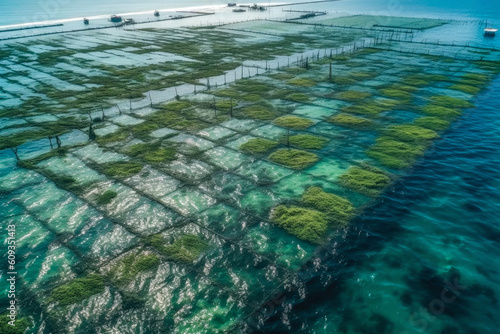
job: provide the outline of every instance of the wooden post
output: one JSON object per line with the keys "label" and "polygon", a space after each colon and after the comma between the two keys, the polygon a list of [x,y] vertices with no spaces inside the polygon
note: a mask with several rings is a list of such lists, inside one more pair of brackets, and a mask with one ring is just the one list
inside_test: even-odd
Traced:
{"label": "wooden post", "polygon": [[21,160],[20,159],[18,155],[18,151],[17,147],[12,147],[10,148],[12,152],[13,152],[16,157],[17,160]]}
{"label": "wooden post", "polygon": [[197,91],[196,93],[196,85],[194,85],[194,93],[196,96]]}
{"label": "wooden post", "polygon": [[228,84],[227,83],[226,78],[226,73],[224,73],[224,85]]}
{"label": "wooden post", "polygon": [[330,61],[329,70],[329,79],[331,82],[332,78],[332,64]]}
{"label": "wooden post", "polygon": [[96,135],[93,129],[92,125],[90,125],[89,128],[89,139],[90,141],[94,141],[96,139]]}
{"label": "wooden post", "polygon": [[101,104],[102,115],[102,119],[103,123],[105,119],[105,113],[103,108]]}
{"label": "wooden post", "polygon": [[60,148],[62,144],[60,138],[59,140],[59,136],[55,136],[56,140],[56,141],[58,148]]}
{"label": "wooden post", "polygon": [[48,137],[51,149],[52,150],[53,149],[53,145],[51,139],[53,137],[50,136]]}
{"label": "wooden post", "polygon": [[216,105],[215,96],[213,99],[214,103],[214,107],[215,117],[217,117],[217,112]]}
{"label": "wooden post", "polygon": [[153,107],[153,103],[152,98],[150,92],[149,94],[150,102],[150,106]]}
{"label": "wooden post", "polygon": [[119,111],[120,116],[122,113],[122,112],[118,105],[119,104],[116,104],[117,107]]}
{"label": "wooden post", "polygon": [[132,102],[130,98],[129,100],[129,108],[130,112],[132,109]]}

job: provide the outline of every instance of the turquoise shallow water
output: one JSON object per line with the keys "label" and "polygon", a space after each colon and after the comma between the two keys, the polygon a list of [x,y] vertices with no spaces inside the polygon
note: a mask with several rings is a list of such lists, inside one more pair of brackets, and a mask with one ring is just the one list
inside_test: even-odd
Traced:
{"label": "turquoise shallow water", "polygon": [[498,112],[500,105],[500,82],[498,78],[488,90],[477,97],[477,108],[469,110],[445,135],[407,177],[402,178],[353,224],[347,234],[324,249],[319,260],[306,266],[301,274],[304,284],[297,292],[290,292],[274,304],[277,311],[266,323],[262,332],[269,333],[301,332],[314,333],[498,333],[500,251],[498,245],[500,234],[498,219],[500,212],[499,178],[500,148],[500,116]]}

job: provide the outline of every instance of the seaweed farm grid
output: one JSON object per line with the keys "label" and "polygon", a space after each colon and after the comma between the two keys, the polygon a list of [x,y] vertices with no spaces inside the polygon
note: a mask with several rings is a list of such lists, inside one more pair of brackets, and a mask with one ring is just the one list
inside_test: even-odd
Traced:
{"label": "seaweed farm grid", "polygon": [[[136,332],[214,333],[246,331],[243,321],[286,284],[328,239],[341,238],[350,221],[414,164],[467,108],[473,108],[472,98],[500,71],[499,51],[456,46],[417,44],[404,39],[390,42],[380,37],[383,31],[269,21],[254,21],[213,27],[168,29],[144,29],[73,33],[33,40],[11,41],[0,48],[1,103],[0,200],[3,233],[8,224],[16,224],[21,317],[16,321],[31,331],[119,333]],[[417,19],[419,27],[433,24]]]}

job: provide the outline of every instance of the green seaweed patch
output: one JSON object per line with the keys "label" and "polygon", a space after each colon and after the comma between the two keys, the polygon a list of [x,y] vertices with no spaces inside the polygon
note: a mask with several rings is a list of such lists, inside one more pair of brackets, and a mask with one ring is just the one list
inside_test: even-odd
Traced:
{"label": "green seaweed patch", "polygon": [[285,69],[286,72],[293,73],[302,73],[307,71],[307,69],[303,67],[289,67]]}
{"label": "green seaweed patch", "polygon": [[171,102],[161,105],[161,108],[164,109],[171,111],[180,111],[186,109],[187,109],[193,106],[193,103],[189,101],[185,100],[180,100],[182,101],[175,101]]}
{"label": "green seaweed patch", "polygon": [[289,84],[294,86],[307,87],[311,87],[316,86],[316,82],[314,80],[303,78],[294,78],[296,79],[289,80],[288,83]]}
{"label": "green seaweed patch", "polygon": [[[324,147],[328,141],[327,139],[322,137],[306,134],[299,134],[288,137],[289,143],[294,146],[305,149],[318,150]],[[286,142],[288,140],[285,138],[283,138],[282,142]]]}
{"label": "green seaweed patch", "polygon": [[102,205],[106,205],[110,203],[111,203],[112,200],[117,197],[117,192],[110,190],[108,190],[103,193],[98,195],[96,198],[96,200],[97,204]]}
{"label": "green seaweed patch", "polygon": [[172,148],[163,147],[160,143],[139,143],[129,147],[126,153],[131,156],[140,158],[149,163],[158,164],[156,163],[168,162],[172,161],[176,159],[176,150]]}
{"label": "green seaweed patch", "polygon": [[453,85],[448,88],[454,90],[455,90],[470,94],[474,95],[480,92],[482,88],[473,86],[462,84],[456,84],[458,85]]}
{"label": "green seaweed patch", "polygon": [[419,89],[420,88],[411,85],[403,84],[394,84],[388,87],[387,88],[387,89],[398,90],[409,92],[413,92]]}
{"label": "green seaweed patch", "polygon": [[223,89],[215,91],[212,94],[216,96],[234,98],[240,98],[242,94],[241,92],[233,88],[226,88],[228,89]]}
{"label": "green seaweed patch", "polygon": [[199,236],[192,234],[187,234],[182,236],[175,240],[173,244],[167,245],[165,239],[159,234],[148,237],[147,242],[148,243],[155,248],[168,259],[177,262],[192,263],[208,248],[208,244],[202,240]]}
{"label": "green seaweed patch", "polygon": [[370,103],[355,104],[350,106],[346,106],[341,109],[342,113],[358,114],[375,117],[386,110],[387,109],[374,102],[368,102]]}
{"label": "green seaweed patch", "polygon": [[243,113],[248,117],[253,119],[264,120],[269,120],[273,119],[278,115],[277,111],[273,108],[269,106],[263,105],[254,105],[243,108]]}
{"label": "green seaweed patch", "polygon": [[430,81],[418,76],[409,76],[411,77],[407,77],[401,82],[405,85],[420,87],[427,86],[431,84],[431,81]]}
{"label": "green seaweed patch", "polygon": [[414,120],[414,124],[426,128],[436,131],[442,131],[446,129],[450,126],[450,122],[437,117],[421,117],[419,118]]}
{"label": "green seaweed patch", "polygon": [[189,119],[183,112],[179,112],[168,110],[161,110],[149,116],[148,119],[162,126],[164,126],[179,130],[193,130],[191,131],[200,130],[206,128],[209,124],[199,120],[193,119]]}
{"label": "green seaweed patch", "polygon": [[434,96],[430,98],[432,102],[437,105],[449,108],[471,108],[475,106],[472,103],[468,101],[463,99],[446,96]]}
{"label": "green seaweed patch", "polygon": [[251,102],[256,102],[262,99],[262,97],[260,95],[252,93],[244,95],[240,98],[243,99],[244,101]]}
{"label": "green seaweed patch", "polygon": [[123,291],[123,289],[120,293],[122,300],[122,307],[124,310],[135,309],[143,307],[146,302],[145,298],[140,296],[137,293],[133,292]]}
{"label": "green seaweed patch", "polygon": [[411,99],[413,95],[409,92],[405,90],[389,88],[385,88],[387,89],[380,89],[379,91],[381,95],[392,98],[403,100],[409,100]]}
{"label": "green seaweed patch", "polygon": [[268,151],[274,148],[279,145],[279,143],[271,140],[260,138],[254,138],[241,145],[240,145],[239,149],[244,152],[246,153],[255,154],[260,154]]}
{"label": "green seaweed patch", "polygon": [[48,178],[53,182],[60,188],[77,193],[82,193],[83,191],[83,187],[79,185],[75,178],[73,176],[56,173],[50,170],[43,170],[43,172],[44,176]]}
{"label": "green seaweed patch", "polygon": [[408,143],[395,140],[389,137],[382,137],[377,139],[376,144],[366,151],[367,155],[379,161],[381,164],[394,169],[403,169],[413,164],[416,158],[424,154],[425,146]]}
{"label": "green seaweed patch", "polygon": [[384,131],[386,135],[396,138],[402,141],[417,142],[423,142],[432,140],[437,138],[440,136],[434,131],[429,129],[414,125],[400,124],[402,125],[394,125],[390,126]]}
{"label": "green seaweed patch", "polygon": [[93,274],[82,278],[78,278],[70,282],[56,288],[52,291],[50,299],[58,303],[63,306],[71,305],[82,301],[96,294],[104,292],[104,282],[103,277],[97,274]]}
{"label": "green seaweed patch", "polygon": [[356,79],[360,80],[372,78],[377,75],[372,72],[359,71],[357,72],[353,72],[349,73],[349,76]]}
{"label": "green seaweed patch", "polygon": [[269,156],[269,160],[293,169],[297,169],[298,170],[306,168],[317,162],[319,158],[316,154],[304,151],[293,149],[278,149]]}
{"label": "green seaweed patch", "polygon": [[271,213],[271,220],[278,226],[284,229],[284,230],[300,239],[313,243],[319,243],[324,238],[329,225],[326,214],[315,210],[292,206],[289,207],[281,205],[274,208]]}
{"label": "green seaweed patch", "polygon": [[304,193],[301,200],[304,204],[312,206],[314,208],[327,214],[329,220],[340,226],[346,226],[353,217],[355,213],[355,209],[351,202],[339,196],[324,191],[318,187],[309,187]]}
{"label": "green seaweed patch", "polygon": [[387,174],[380,169],[367,165],[361,166],[363,167],[353,166],[347,172],[339,177],[339,182],[344,186],[366,195],[375,197],[390,184],[391,180]]}
{"label": "green seaweed patch", "polygon": [[327,121],[338,125],[353,128],[364,128],[371,127],[374,123],[373,121],[365,118],[353,116],[346,113],[340,113],[329,118]]}
{"label": "green seaweed patch", "polygon": [[123,141],[129,138],[130,135],[128,131],[121,129],[119,130],[114,132],[97,138],[96,141],[99,145],[105,145],[117,142]]}
{"label": "green seaweed patch", "polygon": [[452,120],[457,117],[461,115],[460,111],[456,109],[444,107],[443,106],[430,104],[430,105],[425,106],[422,108],[422,112],[429,115],[449,120]]}
{"label": "green seaweed patch", "polygon": [[225,100],[221,101],[217,101],[216,104],[217,109],[222,109],[228,111],[232,106],[233,108],[236,107],[238,105],[238,101],[234,100]]}
{"label": "green seaweed patch", "polygon": [[153,270],[157,268],[160,264],[160,260],[158,256],[153,254],[143,254],[139,255],[135,254],[130,254],[125,257],[118,262],[115,267],[111,270],[110,274],[114,281],[117,285],[121,285],[126,284],[133,280],[139,273]]}
{"label": "green seaweed patch", "polygon": [[350,77],[344,76],[334,76],[331,78],[331,82],[332,82],[339,85],[352,85],[356,84],[357,81],[354,79]]}
{"label": "green seaweed patch", "polygon": [[310,101],[310,100],[309,96],[303,93],[292,93],[285,96],[286,101],[287,100],[290,100],[296,102],[305,103]]}
{"label": "green seaweed patch", "polygon": [[126,161],[115,162],[107,163],[104,168],[103,171],[106,175],[114,177],[124,178],[132,176],[138,173],[142,170],[143,166],[142,164],[136,162]]}
{"label": "green seaweed patch", "polygon": [[2,314],[0,317],[0,333],[5,334],[24,334],[28,328],[32,326],[32,323],[29,318],[16,316],[15,320],[13,321],[14,325],[10,325],[9,322],[12,322],[8,314]]}
{"label": "green seaweed patch", "polygon": [[467,73],[462,76],[462,78],[467,79],[478,81],[485,82],[489,81],[490,77],[488,75],[476,73]]}
{"label": "green seaweed patch", "polygon": [[354,91],[346,91],[336,94],[336,98],[340,100],[352,102],[361,101],[371,96],[371,93],[366,92]]}
{"label": "green seaweed patch", "polygon": [[279,80],[289,80],[295,77],[295,75],[290,73],[277,73],[273,74],[270,74],[269,77]]}
{"label": "green seaweed patch", "polygon": [[286,128],[296,130],[303,130],[313,125],[315,123],[314,122],[308,119],[303,118],[296,116],[281,116],[283,117],[276,118],[273,122],[275,125]]}
{"label": "green seaweed patch", "polygon": [[147,121],[140,124],[136,125],[132,127],[131,128],[132,133],[136,136],[143,136],[148,134],[158,129],[159,127],[160,126],[156,123],[149,121]]}

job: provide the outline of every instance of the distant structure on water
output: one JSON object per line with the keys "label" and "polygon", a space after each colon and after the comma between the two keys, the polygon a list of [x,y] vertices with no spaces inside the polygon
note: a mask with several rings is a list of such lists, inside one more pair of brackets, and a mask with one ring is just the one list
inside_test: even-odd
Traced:
{"label": "distant structure on water", "polygon": [[122,18],[121,16],[113,15],[110,17],[110,21],[113,22],[117,23],[122,22]]}
{"label": "distant structure on water", "polygon": [[154,13],[155,18],[156,17],[159,17],[160,15],[159,11],[156,10]]}
{"label": "distant structure on water", "polygon": [[490,27],[491,28],[488,28],[484,29],[484,35],[490,37],[494,37],[496,33],[498,30],[499,29],[495,29]]}
{"label": "distant structure on water", "polygon": [[84,18],[83,21],[84,24],[87,25],[89,24],[89,20],[86,18]]}

